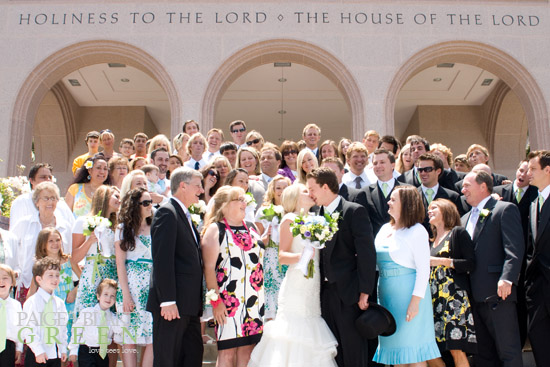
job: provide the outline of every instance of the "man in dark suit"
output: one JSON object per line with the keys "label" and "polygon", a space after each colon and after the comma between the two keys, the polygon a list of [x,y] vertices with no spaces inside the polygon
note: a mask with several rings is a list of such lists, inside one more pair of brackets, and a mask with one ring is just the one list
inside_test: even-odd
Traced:
{"label": "man in dark suit", "polygon": [[355,321],[362,311],[368,308],[369,296],[374,288],[376,260],[372,230],[366,209],[358,204],[349,202],[338,195],[338,184],[336,176],[332,170],[326,167],[312,170],[307,176],[307,184],[310,195],[317,205],[322,206],[321,211],[330,214],[339,213],[338,231],[331,240],[326,243],[326,248],[321,251],[321,303],[322,315],[338,341],[338,351],[336,361],[339,367],[367,366],[368,352],[367,344],[358,333],[355,327]]}
{"label": "man in dark suit", "polygon": [[476,267],[470,274],[473,302],[473,307],[479,353],[475,357],[475,366],[490,366],[519,367],[523,366],[516,307],[516,287],[519,277],[524,251],[523,237],[519,212],[516,206],[510,203],[498,201],[491,197],[492,187],[492,177],[484,171],[470,172],[464,179],[463,192],[466,199],[473,209],[462,217],[462,222],[471,236],[475,246]]}
{"label": "man in dark suit", "polygon": [[[471,167],[473,167],[479,164],[484,164],[488,165],[490,157],[489,152],[487,148],[478,144],[472,144],[468,149],[466,155],[469,161]],[[495,173],[493,173],[493,186],[496,186],[506,184],[502,182],[508,180],[506,176]]]}
{"label": "man in dark suit", "polygon": [[550,205],[547,200],[550,192],[550,151],[536,151],[529,154],[528,172],[530,183],[538,188],[538,196],[531,204],[529,222],[529,235],[527,267],[525,276],[526,296],[528,315],[528,333],[537,366],[550,366],[550,235]]}
{"label": "man in dark suit", "polygon": [[310,123],[305,126],[303,130],[302,138],[306,144],[306,148],[313,152],[318,161],[319,159],[319,154],[320,154],[318,146],[321,136],[321,130],[315,123]]}
{"label": "man in dark suit", "polygon": [[360,190],[350,187],[342,183],[342,178],[345,174],[344,165],[340,159],[336,157],[329,157],[322,160],[321,167],[327,167],[331,169],[335,174],[337,178],[338,182],[339,188],[338,194],[348,201],[355,202],[364,205],[365,203],[356,201],[361,199],[357,197],[360,195]]}
{"label": "man in dark suit", "polygon": [[190,218],[188,207],[198,201],[198,196],[204,192],[202,188],[202,175],[197,171],[182,167],[175,170],[171,175],[171,186],[172,198],[156,212],[151,226],[153,271],[147,307],[153,316],[154,367],[181,366],[202,366],[203,346],[200,327],[200,317],[203,305],[202,288],[202,264],[200,248],[200,237]]}
{"label": "man in dark suit", "polygon": [[417,136],[411,140],[410,143],[411,158],[413,162],[413,168],[406,172],[397,178],[398,181],[417,187],[419,187],[421,184],[420,180],[416,166],[418,158],[422,155],[430,151],[430,146],[428,141],[420,136]]}
{"label": "man in dark suit", "polygon": [[[377,178],[377,182],[361,190],[361,194],[365,197],[366,205],[373,230],[374,238],[382,226],[390,221],[390,216],[388,213],[388,206],[387,202],[393,189],[400,184],[393,176],[393,172],[395,165],[395,157],[392,153],[385,149],[378,149],[374,152],[373,159],[373,171]],[[357,202],[363,202],[360,198]]]}
{"label": "man in dark suit", "polygon": [[[526,247],[528,243],[528,228],[529,214],[531,202],[538,197],[538,191],[536,187],[529,185],[528,170],[528,161],[525,160],[520,163],[516,172],[516,178],[513,183],[494,187],[493,192],[501,197],[502,200],[516,205],[520,212],[522,226]],[[517,306],[521,345],[523,346],[525,342],[527,334],[527,308],[525,298],[524,276],[526,267],[527,258],[524,257],[517,290],[517,295],[518,299]]]}
{"label": "man in dark suit", "polygon": [[428,208],[433,200],[440,198],[449,200],[454,203],[461,215],[464,214],[460,201],[459,195],[453,191],[442,187],[439,183],[439,179],[443,171],[443,161],[437,156],[431,153],[427,153],[420,156],[417,161],[417,167],[422,185],[416,189],[421,195],[425,210],[425,219],[423,224],[431,237],[433,235],[429,224],[428,213]]}

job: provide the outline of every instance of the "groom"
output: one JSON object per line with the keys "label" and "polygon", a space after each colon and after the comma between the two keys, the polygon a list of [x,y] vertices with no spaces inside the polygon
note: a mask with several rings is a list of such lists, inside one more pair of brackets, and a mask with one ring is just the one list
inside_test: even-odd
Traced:
{"label": "groom", "polygon": [[310,197],[321,207],[321,213],[339,213],[338,231],[331,240],[326,243],[326,248],[321,251],[320,261],[321,265],[321,303],[322,315],[338,342],[336,361],[339,367],[367,366],[368,360],[367,344],[358,333],[355,327],[355,321],[362,311],[368,308],[369,295],[374,290],[376,258],[372,229],[367,211],[363,206],[347,201],[338,195],[339,185],[335,173],[329,168],[324,167],[313,170],[307,174],[307,185]]}

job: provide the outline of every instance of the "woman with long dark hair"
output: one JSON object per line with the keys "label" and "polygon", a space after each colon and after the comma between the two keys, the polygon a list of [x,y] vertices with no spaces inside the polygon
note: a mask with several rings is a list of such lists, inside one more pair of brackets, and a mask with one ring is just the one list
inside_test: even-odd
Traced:
{"label": "woman with long dark hair", "polygon": [[[137,188],[131,190],[124,196],[119,213],[119,224],[116,231],[115,238],[116,259],[119,282],[116,306],[118,314],[124,326],[129,330],[135,331],[134,339],[137,345],[145,345],[142,357],[142,366],[149,367],[153,365],[152,335],[152,314],[146,310],[151,270],[152,266],[151,244],[152,200],[146,188]],[[127,343],[128,337],[121,334],[115,334],[115,341],[120,344],[127,342],[123,345],[122,356],[123,364],[127,367],[135,367],[137,363],[136,345]]]}
{"label": "woman with long dark hair", "polygon": [[214,195],[218,189],[221,185],[221,180],[218,171],[214,168],[213,164],[209,164],[202,169],[200,171],[203,177],[202,183],[205,192],[201,194],[199,198],[205,201],[206,204],[208,204],[210,200]]}
{"label": "woman with long dark hair", "polygon": [[299,151],[298,144],[293,141],[285,140],[280,147],[282,158],[281,166],[278,172],[281,175],[290,179],[293,184],[298,174],[297,165],[297,158]]}
{"label": "woman with long dark hair", "polygon": [[92,199],[96,189],[103,185],[110,185],[109,170],[107,161],[102,154],[96,154],[95,156],[87,159],[84,163],[82,167],[77,170],[74,181],[69,188],[65,197],[65,202],[72,211],[75,217],[85,216],[90,212],[92,205]]}

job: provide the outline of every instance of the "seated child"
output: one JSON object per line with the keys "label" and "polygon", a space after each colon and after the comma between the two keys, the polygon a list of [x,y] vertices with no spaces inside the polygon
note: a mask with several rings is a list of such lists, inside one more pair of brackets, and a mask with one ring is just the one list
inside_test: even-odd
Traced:
{"label": "seated child", "polygon": [[58,367],[67,360],[67,330],[68,314],[63,300],[53,294],[60,282],[60,261],[46,257],[35,262],[32,269],[33,277],[39,287],[36,293],[27,299],[23,307],[23,314],[20,318],[24,324],[21,334],[29,347],[25,356],[25,367],[37,366]]}
{"label": "seated child", "polygon": [[8,265],[0,264],[0,325],[5,326],[5,330],[1,330],[0,335],[5,335],[5,340],[0,336],[0,366],[14,366],[16,361],[20,361],[20,357],[23,349],[23,343],[19,341],[18,336],[20,329],[18,316],[22,311],[21,304],[10,296],[11,291],[16,285],[16,278],[15,273]]}
{"label": "seated child", "polygon": [[148,183],[148,191],[152,193],[156,193],[161,195],[168,196],[169,188],[163,191],[160,185],[158,184],[159,180],[159,170],[157,166],[150,164],[148,164],[140,168],[145,173]]}
{"label": "seated child", "polygon": [[104,279],[97,288],[96,295],[99,303],[93,307],[86,308],[81,311],[77,320],[73,326],[73,332],[74,336],[69,346],[70,354],[70,361],[76,362],[78,354],[78,362],[80,367],[109,367],[109,359],[107,356],[107,347],[111,343],[117,321],[116,316],[109,310],[116,303],[117,282],[111,279]]}

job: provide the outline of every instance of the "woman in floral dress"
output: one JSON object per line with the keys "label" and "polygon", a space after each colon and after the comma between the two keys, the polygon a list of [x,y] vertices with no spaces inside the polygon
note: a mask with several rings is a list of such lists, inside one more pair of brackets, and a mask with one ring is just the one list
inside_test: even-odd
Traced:
{"label": "woman in floral dress", "polygon": [[280,287],[285,275],[288,266],[279,263],[279,226],[284,210],[281,205],[281,196],[285,188],[291,185],[290,179],[281,175],[276,175],[269,184],[267,190],[263,204],[258,210],[256,214],[256,225],[260,232],[264,234],[267,238],[263,237],[266,248],[264,258],[265,312],[265,320],[274,319],[277,311],[277,301]]}
{"label": "woman in floral dress", "polygon": [[137,363],[136,345],[145,345],[142,355],[142,367],[149,367],[153,366],[152,333],[152,314],[146,310],[152,265],[150,228],[152,220],[152,199],[146,188],[137,188],[129,191],[123,199],[119,215],[119,224],[116,231],[115,238],[116,259],[119,281],[116,304],[117,314],[122,322],[123,329],[113,337],[116,342],[123,345],[122,354],[122,360],[125,367],[135,367]]}
{"label": "woman in floral dress", "polygon": [[264,303],[263,276],[263,261],[264,251],[258,234],[251,223],[244,223],[246,205],[245,192],[242,188],[224,186],[218,190],[213,199],[214,205],[205,220],[204,232],[201,244],[204,263],[204,271],[208,289],[220,297],[221,302],[212,304],[216,326],[218,353],[217,367],[240,366],[247,366],[253,348],[260,340],[263,329]]}
{"label": "woman in floral dress", "polygon": [[[473,315],[468,295],[470,289],[468,273],[474,270],[475,262],[474,245],[468,233],[461,225],[459,213],[453,203],[445,199],[436,199],[430,203],[428,214],[434,237],[431,250],[431,272],[430,281],[434,312],[435,337],[441,351],[450,351],[454,361],[454,365],[458,367],[469,367],[467,354],[476,354],[477,346]],[[436,367],[446,365],[440,360],[430,361],[430,366]]]}
{"label": "woman in floral dress", "polygon": [[[71,263],[75,266],[85,258],[85,262],[79,282],[79,287],[75,307],[75,314],[76,318],[82,309],[95,306],[97,302],[96,289],[100,282],[106,278],[118,280],[115,258],[113,229],[116,224],[116,213],[120,205],[119,192],[117,188],[104,185],[95,190],[90,215],[77,218],[73,227]],[[87,220],[94,216],[101,216],[110,220],[112,226],[108,228],[99,228],[88,235],[84,234],[87,224]],[[97,233],[101,233],[100,238],[97,238]]]}

